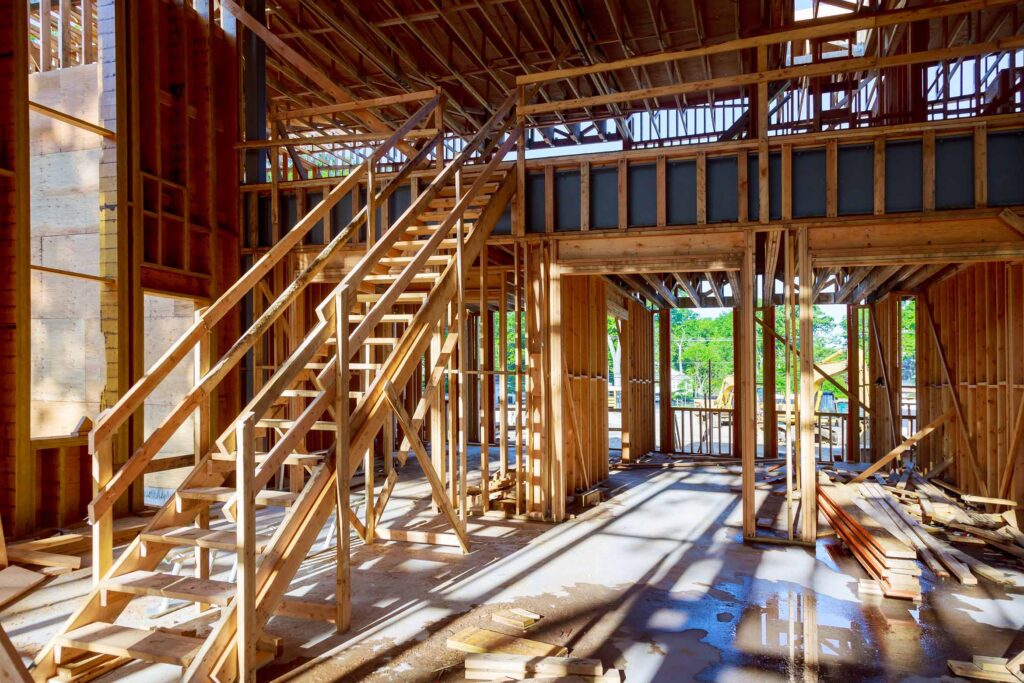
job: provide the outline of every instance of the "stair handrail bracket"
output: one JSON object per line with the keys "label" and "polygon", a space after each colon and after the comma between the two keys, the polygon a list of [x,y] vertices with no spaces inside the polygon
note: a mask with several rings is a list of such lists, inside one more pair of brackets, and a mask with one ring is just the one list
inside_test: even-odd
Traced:
{"label": "stair handrail bracket", "polygon": [[[94,524],[110,513],[115,502],[146,469],[151,460],[193,411],[206,400],[262,334],[327,263],[332,255],[355,234],[368,217],[364,208],[324,249],[270,308],[273,314],[261,316],[203,376],[115,474],[111,470],[110,463],[112,439],[120,428],[142,407],[147,397],[219,322],[242,301],[273,268],[302,241],[312,228],[345,196],[355,189],[371,168],[440,105],[441,95],[436,95],[424,104],[401,126],[345,177],[289,231],[263,254],[243,276],[228,288],[115,404],[99,418],[90,435],[90,449],[94,459],[96,493],[88,508],[90,522]],[[396,186],[392,181],[387,187],[392,193]]]}

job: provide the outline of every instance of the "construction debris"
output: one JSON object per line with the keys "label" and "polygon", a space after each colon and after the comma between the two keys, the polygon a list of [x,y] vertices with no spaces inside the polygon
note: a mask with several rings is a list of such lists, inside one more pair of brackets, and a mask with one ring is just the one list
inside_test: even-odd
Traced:
{"label": "construction debris", "polygon": [[611,681],[622,681],[622,675],[618,669],[605,670],[600,660],[585,658],[553,657],[532,657],[528,655],[490,654],[472,654],[465,659],[465,677],[466,681],[489,680],[508,680]]}
{"label": "construction debris", "polygon": [[0,610],[16,601],[47,579],[46,575],[14,565],[12,565],[0,570]]}
{"label": "construction debris", "polygon": [[972,662],[947,660],[948,667],[955,675],[975,679],[991,681],[1005,681],[1009,683],[1016,683],[1024,678],[1024,650],[1012,659],[1008,659],[988,656],[974,656]]}
{"label": "construction debris", "polygon": [[[955,577],[963,585],[976,585],[979,578],[1001,585],[1014,585],[1013,579],[1001,571],[954,547],[950,543],[983,544],[1017,560],[1024,559],[1024,535],[1009,523],[1011,517],[983,513],[972,509],[963,503],[996,504],[990,498],[980,501],[975,497],[958,493],[959,501],[946,493],[952,486],[925,479],[910,464],[884,479],[876,473],[873,481],[845,484],[840,482],[846,476],[837,472],[821,475],[818,490],[819,505],[829,522],[866,571],[874,578],[885,596],[920,598],[919,572],[908,571],[905,559],[918,559],[939,578]],[[864,477],[858,476],[848,481],[855,482]]]}
{"label": "construction debris", "polygon": [[489,653],[499,653],[537,657],[563,657],[568,654],[567,648],[524,638],[520,638],[489,630],[472,627],[468,627],[448,638],[446,643],[448,648],[465,652],[480,654]]}
{"label": "construction debris", "polygon": [[498,623],[524,630],[528,629],[540,620],[543,616],[521,608],[512,608],[498,611],[491,615],[492,620]]}

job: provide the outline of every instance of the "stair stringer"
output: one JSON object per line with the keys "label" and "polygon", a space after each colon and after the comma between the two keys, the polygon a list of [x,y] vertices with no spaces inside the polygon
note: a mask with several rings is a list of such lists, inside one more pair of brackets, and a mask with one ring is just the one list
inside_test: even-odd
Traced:
{"label": "stair stringer", "polygon": [[[154,571],[173,547],[147,542],[144,554],[140,537],[136,537],[106,573],[98,586],[93,587],[79,608],[73,612],[59,632],[64,633],[98,621],[113,622],[135,596],[108,592],[104,601],[101,594],[101,587],[105,580],[136,570]],[[233,462],[215,460],[208,454],[194,467],[177,489],[223,485],[234,468]],[[166,527],[187,525],[193,522],[204,506],[194,501],[186,501],[179,513],[176,508],[173,495],[139,534]],[[37,655],[31,674],[35,681],[46,681],[57,674],[54,637]]]}
{"label": "stair stringer", "polygon": [[[334,503],[333,493],[336,477],[333,460],[329,458],[307,485],[300,498],[275,534],[256,572],[256,622],[261,629],[280,602],[301,562],[305,559],[319,532],[330,516]],[[459,272],[454,260],[420,309],[350,417],[352,452],[361,452],[369,447],[388,415],[389,409],[383,388],[387,377],[395,387],[405,387],[430,343],[433,331],[448,305],[457,293]],[[236,597],[222,612],[222,616],[191,664],[183,675],[183,680],[196,683],[214,680],[225,683],[236,679],[237,643],[236,635],[238,602]],[[463,245],[464,263],[474,262],[512,197],[517,184],[515,172],[510,170]],[[346,476],[349,481],[361,464],[353,458],[353,466]]]}

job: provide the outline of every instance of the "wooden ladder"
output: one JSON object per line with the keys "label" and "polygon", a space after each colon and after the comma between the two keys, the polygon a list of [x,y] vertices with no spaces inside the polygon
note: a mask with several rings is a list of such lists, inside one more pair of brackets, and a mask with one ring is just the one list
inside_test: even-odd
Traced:
{"label": "wooden ladder", "polygon": [[[409,383],[463,278],[508,204],[516,186],[514,170],[499,164],[518,139],[519,129],[510,129],[512,96],[491,120],[413,201],[409,209],[375,239],[372,206],[385,200],[427,156],[424,151],[407,162],[396,176],[294,280],[224,357],[237,361],[327,263],[343,242],[367,224],[368,252],[317,307],[314,323],[298,346],[254,395],[231,427],[216,439],[145,529],[109,567],[98,573],[93,590],[38,656],[32,673],[35,680],[49,680],[58,664],[101,655],[182,666],[184,681],[251,679],[256,668],[273,657],[273,646],[261,636],[264,624],[279,609],[288,586],[333,512],[361,463],[340,453],[370,454],[363,461],[364,477],[374,477],[373,441],[393,413],[406,425],[417,420],[402,413],[395,394]],[[141,474],[152,457],[197,404],[193,394],[208,396],[213,384],[226,374],[223,357],[117,473],[110,476],[89,507],[95,534],[102,536],[102,524],[110,518],[110,506]],[[202,626],[190,631],[136,628],[115,623],[130,602],[144,595],[188,601],[211,608]],[[123,422],[111,422],[111,414],[131,413],[166,373],[160,363],[186,355],[178,348],[201,336],[188,333],[98,423],[92,434],[94,458],[109,453],[109,440]],[[341,518],[365,539],[374,537],[374,526],[396,480],[391,457],[385,457],[386,483],[377,505],[367,500],[365,522],[360,522],[344,503]],[[215,550],[237,555],[238,583],[211,579],[198,554]],[[159,566],[168,553],[184,547],[197,549],[197,576],[189,577],[160,572]],[[365,174],[353,173],[289,232],[309,228]],[[310,475],[299,492],[269,488],[284,464],[304,468]],[[411,426],[398,459],[402,465],[411,442],[437,498],[446,498]],[[256,506],[282,508],[280,522],[269,534],[255,534]],[[434,98],[364,163],[370,165],[438,104]],[[307,452],[306,436],[317,431],[332,433],[335,443],[330,452]],[[466,549],[465,530],[449,504],[443,511]],[[444,364],[458,336],[453,330],[437,363]],[[427,394],[436,395],[440,374],[432,371]],[[261,260],[253,267],[262,277],[273,265]],[[219,510],[226,519],[211,530],[209,520]],[[348,598],[339,582],[338,615]],[[488,161],[464,168],[472,157]],[[205,313],[224,306],[220,299]],[[289,245],[301,245],[300,233]]]}

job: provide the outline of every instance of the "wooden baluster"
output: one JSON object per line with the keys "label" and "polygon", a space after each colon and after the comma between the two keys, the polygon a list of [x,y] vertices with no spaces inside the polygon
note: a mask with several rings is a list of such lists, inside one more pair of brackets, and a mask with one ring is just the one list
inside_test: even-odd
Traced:
{"label": "wooden baluster", "polygon": [[[194,425],[194,457],[196,465],[209,453],[212,440],[212,429],[211,402],[209,394],[204,394],[198,407]],[[194,365],[193,374],[195,387],[200,384],[203,376],[210,370],[213,358],[211,333],[207,332],[200,339],[194,350]],[[210,560],[209,549],[197,547],[195,551],[195,576],[200,579],[208,579],[210,572]],[[203,508],[197,516],[195,524],[198,528],[209,529],[209,508]],[[207,309],[201,308],[195,311],[195,320],[199,321]],[[199,612],[205,611],[210,605],[198,604]]]}
{"label": "wooden baluster", "polygon": [[255,603],[255,415],[249,411],[236,422],[236,432],[237,542],[237,584],[238,588],[237,633],[238,677],[240,681],[254,681],[256,666],[255,656],[258,627],[256,622]]}
{"label": "wooden baluster", "polygon": [[350,461],[349,388],[350,384],[348,312],[350,308],[349,301],[349,289],[346,285],[340,289],[335,301],[335,324],[337,361],[336,366],[335,397],[336,440],[335,449],[336,483],[337,549],[336,602],[336,629],[339,633],[349,630],[351,614],[350,593],[350,538],[349,501]]}
{"label": "wooden baluster", "polygon": [[[98,586],[102,577],[112,565],[113,531],[113,508],[111,507],[96,519],[92,530],[93,584]],[[93,492],[94,496],[109,482],[113,475],[113,464],[112,443],[110,439],[106,439],[92,446],[92,464]]]}

